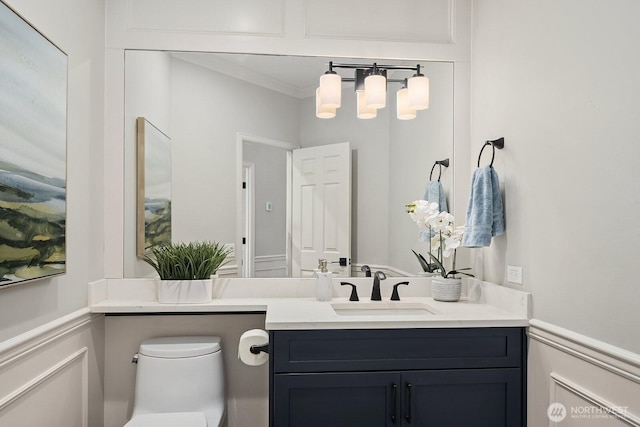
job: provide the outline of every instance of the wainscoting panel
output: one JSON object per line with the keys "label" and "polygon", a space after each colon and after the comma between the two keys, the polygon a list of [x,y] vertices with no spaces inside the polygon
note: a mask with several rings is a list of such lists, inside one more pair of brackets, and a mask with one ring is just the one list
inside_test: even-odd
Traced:
{"label": "wainscoting panel", "polygon": [[[442,43],[451,43],[453,39],[453,0],[433,0],[426,2],[417,2],[413,0],[351,0],[347,3],[343,0],[305,0],[306,38],[337,38],[345,40],[373,40]],[[354,15],[358,15],[358,19],[353,19]],[[348,8],[349,13],[343,13]]]}
{"label": "wainscoting panel", "polygon": [[529,331],[530,339],[528,377],[528,426],[536,426],[584,427],[588,426],[601,427],[640,426],[640,356],[533,318]]}
{"label": "wainscoting panel", "polygon": [[103,425],[103,394],[102,390],[104,366],[104,324],[102,315],[92,315],[87,309],[76,312],[10,340],[0,343],[0,426],[14,427],[45,426],[67,426],[98,427]]}
{"label": "wainscoting panel", "polygon": [[254,262],[254,269],[255,277],[269,278],[274,277],[287,277],[286,254],[280,254],[282,255],[260,256],[256,256]]}
{"label": "wainscoting panel", "polygon": [[284,8],[283,0],[246,0],[239,2],[220,0],[195,0],[165,1],[160,8],[157,0],[127,0],[127,9],[129,28],[135,31],[166,31],[220,34],[253,35],[281,35],[283,31]]}

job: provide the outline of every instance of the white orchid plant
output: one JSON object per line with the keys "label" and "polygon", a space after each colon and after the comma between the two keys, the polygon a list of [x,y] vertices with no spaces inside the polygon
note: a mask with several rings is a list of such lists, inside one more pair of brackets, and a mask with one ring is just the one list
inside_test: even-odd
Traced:
{"label": "white orchid plant", "polygon": [[[416,200],[406,206],[407,213],[416,224],[421,232],[422,240],[430,240],[428,254],[431,262],[427,261],[422,255],[413,251],[425,272],[438,272],[443,278],[454,278],[456,274],[462,274],[473,277],[470,273],[461,272],[470,268],[456,269],[456,250],[460,246],[465,226],[454,227],[454,216],[447,212],[438,210],[438,203],[421,200]],[[452,257],[451,268],[448,272],[444,266],[444,259]]]}

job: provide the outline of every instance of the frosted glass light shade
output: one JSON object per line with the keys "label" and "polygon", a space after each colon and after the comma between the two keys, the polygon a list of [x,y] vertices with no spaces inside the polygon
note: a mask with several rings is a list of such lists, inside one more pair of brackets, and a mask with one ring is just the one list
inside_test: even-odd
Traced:
{"label": "frosted glass light shade", "polygon": [[419,75],[413,77],[408,80],[408,101],[410,108],[417,110],[423,110],[429,108],[429,79],[423,75]]}
{"label": "frosted glass light shade", "polygon": [[336,117],[336,108],[326,106],[320,104],[320,88],[316,88],[316,117],[323,119],[328,119]]}
{"label": "frosted glass light shade", "polygon": [[397,118],[400,120],[410,120],[416,118],[417,113],[415,109],[410,108],[409,103],[408,96],[409,92],[407,88],[401,88],[397,93]]}
{"label": "frosted glass light shade", "polygon": [[365,103],[367,107],[377,108],[384,108],[386,104],[386,78],[381,75],[370,75],[365,78]]}
{"label": "frosted glass light shade", "polygon": [[356,92],[357,96],[357,117],[360,119],[371,119],[376,117],[377,113],[377,109],[375,108],[366,106],[365,101],[365,93],[362,91]]}
{"label": "frosted glass light shade", "polygon": [[323,107],[338,108],[341,106],[341,96],[342,92],[340,75],[333,73],[326,73],[321,76],[320,79],[319,95],[320,103]]}

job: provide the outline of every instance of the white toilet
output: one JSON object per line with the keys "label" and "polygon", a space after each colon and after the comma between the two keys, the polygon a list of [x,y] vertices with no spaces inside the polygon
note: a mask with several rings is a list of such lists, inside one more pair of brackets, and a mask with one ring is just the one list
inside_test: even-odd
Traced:
{"label": "white toilet", "polygon": [[226,414],[224,376],[222,354],[219,337],[207,336],[183,336],[181,337],[164,337],[147,339],[142,342],[137,357],[137,370],[133,413],[131,419],[124,427],[220,427]]}

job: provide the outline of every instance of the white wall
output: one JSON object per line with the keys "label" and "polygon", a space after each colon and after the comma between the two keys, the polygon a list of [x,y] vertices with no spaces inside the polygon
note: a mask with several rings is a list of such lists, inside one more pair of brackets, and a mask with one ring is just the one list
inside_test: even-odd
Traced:
{"label": "white wall", "polygon": [[494,239],[491,247],[484,250],[486,280],[505,283],[505,265],[523,266],[524,289],[533,293],[534,317],[640,354],[640,311],[636,308],[640,297],[637,267],[640,242],[640,224],[637,217],[640,204],[639,134],[640,56],[636,54],[640,31],[636,17],[640,15],[640,3],[632,0],[619,0],[614,3],[582,0],[534,1],[481,0],[474,3],[472,127],[473,153],[479,152],[482,141],[505,136],[505,149],[496,154],[496,168],[504,188],[507,230],[505,235]]}
{"label": "white wall", "polygon": [[56,278],[43,279],[6,289],[0,289],[0,342],[67,314],[87,305],[87,282],[103,277],[103,228],[104,222],[103,177],[104,75],[104,2],[100,0],[62,0],[54,2],[42,0],[8,0],[8,4],[64,51],[68,56],[67,194],[67,274]]}
{"label": "white wall", "polygon": [[[171,136],[171,58],[169,54],[161,51],[131,51],[125,55],[126,68],[125,73],[126,88],[125,95],[126,108],[124,122],[125,131],[124,140],[126,155],[124,160],[126,177],[127,182],[136,183],[137,169],[137,134],[136,121],[137,117],[143,117],[166,135]],[[137,261],[137,184],[125,186],[123,190],[126,211],[130,214],[124,216],[124,227],[126,239],[125,252],[125,258],[129,260],[128,267],[138,278],[149,274],[153,271],[150,266]],[[176,144],[170,144],[173,150]]]}

